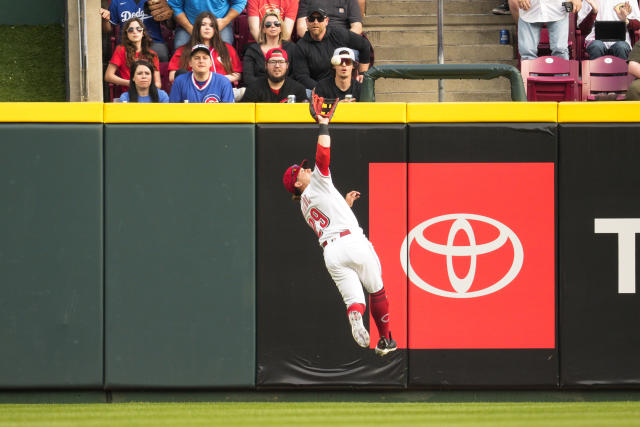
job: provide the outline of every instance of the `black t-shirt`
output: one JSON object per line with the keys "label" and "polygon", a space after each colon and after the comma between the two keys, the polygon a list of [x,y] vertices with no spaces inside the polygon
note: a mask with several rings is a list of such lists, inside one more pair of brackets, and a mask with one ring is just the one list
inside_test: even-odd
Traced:
{"label": "black t-shirt", "polygon": [[299,5],[297,19],[308,16],[308,9],[312,3],[322,4],[329,18],[329,26],[334,27],[350,28],[350,24],[354,22],[362,22],[362,14],[357,0],[324,0],[320,1],[316,0],[300,0]]}
{"label": "black t-shirt", "polygon": [[360,97],[360,91],[361,83],[352,78],[350,87],[345,91],[343,91],[336,86],[334,77],[330,77],[319,81],[315,89],[315,93],[319,96],[331,99],[339,98],[339,99],[343,100],[347,94],[352,95],[355,100],[358,101]]}
{"label": "black t-shirt", "polygon": [[288,95],[296,95],[296,102],[299,103],[307,101],[306,90],[301,84],[290,78],[286,78],[283,85],[277,94],[272,91],[265,76],[257,79],[247,87],[241,102],[252,102],[277,103],[286,102],[288,98]]}

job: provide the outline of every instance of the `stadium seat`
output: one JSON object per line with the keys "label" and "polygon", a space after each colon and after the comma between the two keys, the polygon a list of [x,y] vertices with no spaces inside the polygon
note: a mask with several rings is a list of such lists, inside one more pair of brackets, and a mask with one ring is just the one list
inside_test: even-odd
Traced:
{"label": "stadium seat", "polygon": [[572,101],[579,100],[579,93],[578,88],[579,82],[579,62],[575,60],[567,60],[552,56],[545,56],[530,60],[523,60],[521,66],[521,71],[527,94],[528,101]]}
{"label": "stadium seat", "polygon": [[604,56],[593,60],[586,60],[582,61],[582,100],[590,101],[605,100],[624,100],[626,96],[626,92],[629,85],[635,78],[628,71],[628,66],[625,60],[612,56]]}
{"label": "stadium seat", "polygon": [[168,68],[169,64],[168,62],[160,62],[159,67],[160,65],[159,72],[160,72],[162,88],[165,92],[170,93],[171,86],[172,84],[169,79],[169,72]]}
{"label": "stadium seat", "polygon": [[248,20],[248,16],[245,9],[245,11],[236,17],[233,22],[234,34],[234,46],[241,60],[242,60],[246,46],[251,43],[255,42],[255,41],[249,30]]}

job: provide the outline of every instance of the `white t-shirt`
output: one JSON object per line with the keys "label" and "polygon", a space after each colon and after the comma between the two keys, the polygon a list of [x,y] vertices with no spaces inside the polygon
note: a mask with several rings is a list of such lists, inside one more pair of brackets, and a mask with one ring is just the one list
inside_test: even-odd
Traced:
{"label": "white t-shirt", "polygon": [[567,13],[562,3],[567,0],[530,0],[531,7],[527,10],[519,9],[519,17],[524,21],[530,23],[538,23],[559,21],[567,16]]}
{"label": "white t-shirt", "polygon": [[307,223],[314,231],[318,237],[320,245],[327,240],[338,237],[341,232],[348,230],[353,234],[364,234],[355,216],[344,198],[333,185],[330,172],[328,176],[324,176],[316,166],[313,171],[309,184],[305,189],[301,196],[300,204],[302,213]]}
{"label": "white t-shirt", "polygon": [[[598,5],[598,13],[595,21],[616,21],[620,20],[613,7],[625,1],[622,0],[599,0]],[[585,1],[578,15],[578,26],[583,21],[592,10],[591,5]],[[639,19],[640,15],[640,11],[636,0],[628,0],[632,10],[631,14],[626,19]],[[588,42],[595,40],[595,23],[590,33],[584,38]],[[626,34],[626,41],[631,47],[631,42],[628,31]],[[605,46],[608,48],[616,42],[604,42]]]}

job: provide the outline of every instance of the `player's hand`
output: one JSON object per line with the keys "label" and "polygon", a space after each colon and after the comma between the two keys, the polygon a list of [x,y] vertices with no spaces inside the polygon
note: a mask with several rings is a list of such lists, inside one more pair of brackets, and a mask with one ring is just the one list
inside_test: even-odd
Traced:
{"label": "player's hand", "polygon": [[102,18],[102,19],[106,20],[110,20],[110,12],[108,9],[100,8],[100,14]]}
{"label": "player's hand", "polygon": [[319,124],[326,124],[328,125],[330,121],[328,117],[322,116],[318,116],[317,120]]}
{"label": "player's hand", "polygon": [[355,191],[350,191],[350,192],[346,194],[345,199],[350,208],[353,206],[354,201],[360,198],[360,192],[353,190]]}

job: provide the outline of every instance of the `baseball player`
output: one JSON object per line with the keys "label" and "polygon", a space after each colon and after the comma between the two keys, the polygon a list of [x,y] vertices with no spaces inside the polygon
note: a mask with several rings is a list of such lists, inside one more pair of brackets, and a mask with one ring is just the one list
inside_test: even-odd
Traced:
{"label": "baseball player", "polygon": [[370,307],[380,338],[375,349],[376,354],[383,356],[397,349],[397,345],[391,336],[389,318],[389,307],[381,275],[381,266],[372,245],[365,236],[351,208],[352,204],[361,194],[353,190],[344,199],[333,184],[329,169],[330,153],[330,139],[328,124],[337,104],[338,100],[328,107],[329,111],[325,113],[322,107],[324,100],[313,93],[313,103],[309,106],[319,125],[319,132],[316,155],[316,164],[314,170],[306,168],[306,160],[299,165],[295,164],[289,167],[283,175],[283,184],[295,200],[299,200],[302,213],[307,223],[317,235],[324,254],[325,264],[341,295],[346,306],[353,337],[357,344],[368,349],[370,340],[368,330],[364,327],[362,317],[366,308],[363,286],[370,295]]}

